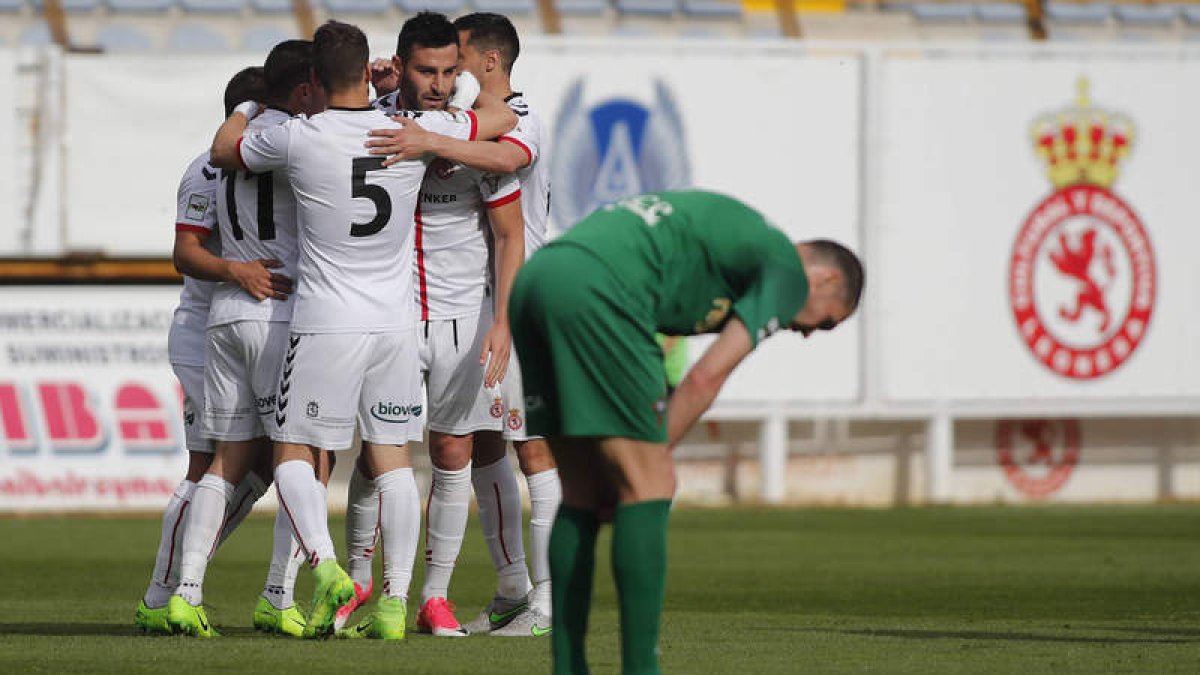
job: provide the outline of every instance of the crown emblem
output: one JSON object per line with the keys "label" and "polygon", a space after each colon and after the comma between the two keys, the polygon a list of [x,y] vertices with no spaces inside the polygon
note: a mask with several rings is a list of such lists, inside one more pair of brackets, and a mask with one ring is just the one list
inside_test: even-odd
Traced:
{"label": "crown emblem", "polygon": [[1118,163],[1129,153],[1134,135],[1134,126],[1128,117],[1092,107],[1089,95],[1089,84],[1086,78],[1079,78],[1076,104],[1035,118],[1031,128],[1032,139],[1038,156],[1046,163],[1047,177],[1056,188],[1085,184],[1109,188],[1115,181],[1119,172]]}

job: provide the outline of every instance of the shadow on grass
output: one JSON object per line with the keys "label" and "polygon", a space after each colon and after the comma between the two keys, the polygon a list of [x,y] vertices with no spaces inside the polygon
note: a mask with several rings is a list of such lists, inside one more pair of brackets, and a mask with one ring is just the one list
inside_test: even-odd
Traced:
{"label": "shadow on grass", "polygon": [[[1200,631],[1185,629],[1178,630],[1161,628],[1136,629],[1137,632],[1171,637],[1151,638],[1133,638],[1030,633],[1024,632],[972,631],[910,629],[860,629],[804,628],[806,632],[836,633],[845,635],[922,640],[984,640],[1029,642],[1120,645],[1125,644],[1189,644],[1200,643]],[[1116,628],[1106,627],[1097,630],[1132,632],[1134,628]]]}
{"label": "shadow on grass", "polygon": [[[79,637],[94,636],[117,637],[141,637],[147,639],[170,639],[177,636],[155,635],[145,635],[131,624],[117,623],[56,623],[0,623],[0,636],[18,635],[54,637]],[[248,637],[263,636],[251,628],[218,628],[223,637]],[[178,639],[186,639],[180,635]]]}

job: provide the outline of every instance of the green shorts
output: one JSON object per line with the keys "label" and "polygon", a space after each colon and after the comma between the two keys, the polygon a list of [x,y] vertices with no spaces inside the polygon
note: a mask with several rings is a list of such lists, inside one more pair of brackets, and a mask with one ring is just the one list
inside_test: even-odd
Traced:
{"label": "green shorts", "polygon": [[575,245],[558,242],[540,250],[522,267],[510,295],[510,324],[521,367],[529,432],[541,436],[620,437],[663,443],[667,441],[666,414],[666,387],[662,352],[655,338],[655,327],[647,298],[637,297],[592,253]]}

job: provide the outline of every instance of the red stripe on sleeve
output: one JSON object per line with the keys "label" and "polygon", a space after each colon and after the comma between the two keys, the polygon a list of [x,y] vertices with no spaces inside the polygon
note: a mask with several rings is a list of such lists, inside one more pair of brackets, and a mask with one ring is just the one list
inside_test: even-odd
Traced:
{"label": "red stripe on sleeve", "polygon": [[496,141],[513,143],[523,150],[527,155],[529,164],[533,162],[533,155],[529,147],[518,139],[510,136],[502,136]]}
{"label": "red stripe on sleeve", "polygon": [[419,294],[421,309],[421,320],[424,321],[428,320],[428,314],[427,281],[425,265],[425,253],[423,247],[423,222],[420,205],[418,202],[414,215],[414,219],[416,228],[415,235],[415,243],[417,255],[417,264],[419,276]]}
{"label": "red stripe on sleeve", "polygon": [[521,195],[521,190],[519,189],[510,194],[490,202],[486,202],[487,208],[492,209],[502,206],[518,199]]}
{"label": "red stripe on sleeve", "polygon": [[248,172],[250,172],[242,156],[241,150],[243,141],[245,137],[243,136],[238,139],[235,150],[239,163],[242,169]]}
{"label": "red stripe on sleeve", "polygon": [[476,140],[478,133],[478,118],[473,110],[465,111],[471,122],[471,128],[469,138],[468,140],[472,141]]}
{"label": "red stripe on sleeve", "polygon": [[200,226],[184,223],[176,223],[175,228],[175,232],[192,232],[205,235],[211,234],[211,231],[207,228]]}

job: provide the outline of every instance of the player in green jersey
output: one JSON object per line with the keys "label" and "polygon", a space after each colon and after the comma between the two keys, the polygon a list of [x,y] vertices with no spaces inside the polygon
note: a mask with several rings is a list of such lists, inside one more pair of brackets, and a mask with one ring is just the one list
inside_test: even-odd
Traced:
{"label": "player in green jersey", "polygon": [[[590,603],[598,526],[610,517],[613,524],[612,563],[619,597],[623,673],[659,673],[657,640],[665,586],[667,516],[676,485],[671,449],[713,401],[726,378],[759,342],[781,328],[808,334],[836,327],[858,307],[864,271],[857,257],[842,245],[822,239],[794,244],[755,210],[730,197],[696,190],[638,195],[601,208],[531,257],[517,277],[510,303],[514,339],[524,370],[529,431],[548,437],[560,472],[564,498],[552,530],[550,552],[553,601],[553,652],[555,673],[587,673],[584,645]],[[661,351],[655,331],[670,335],[719,334],[668,399]]]}

